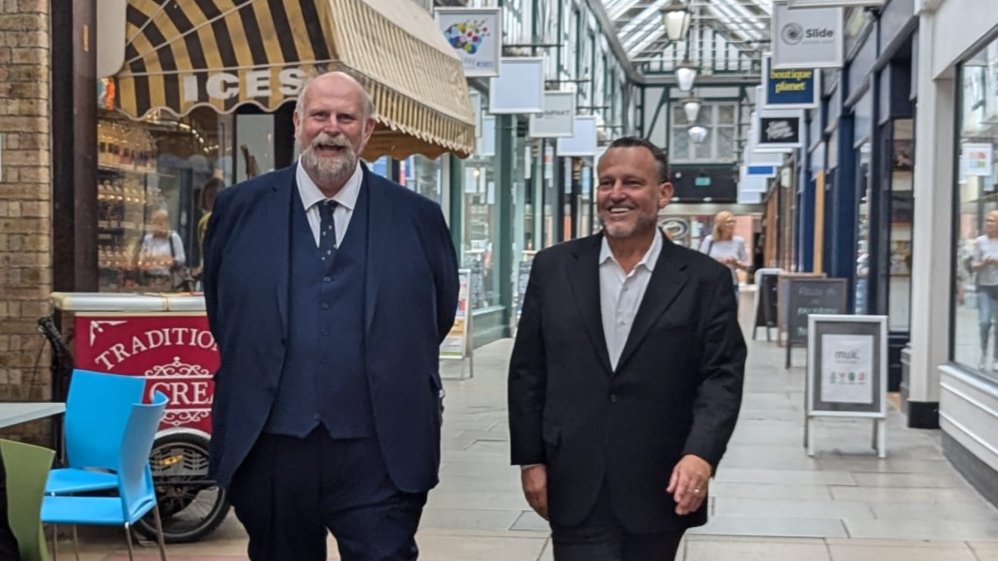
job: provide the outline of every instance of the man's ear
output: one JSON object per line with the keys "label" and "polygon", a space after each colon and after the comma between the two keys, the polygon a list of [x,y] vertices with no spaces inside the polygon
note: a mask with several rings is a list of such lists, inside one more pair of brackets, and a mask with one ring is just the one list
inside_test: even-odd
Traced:
{"label": "man's ear", "polygon": [[364,139],[364,145],[366,146],[374,131],[376,127],[376,120],[373,118],[369,118],[365,124]]}
{"label": "man's ear", "polygon": [[659,208],[661,209],[666,207],[671,201],[673,197],[674,193],[674,188],[671,182],[665,182],[660,185],[659,202]]}

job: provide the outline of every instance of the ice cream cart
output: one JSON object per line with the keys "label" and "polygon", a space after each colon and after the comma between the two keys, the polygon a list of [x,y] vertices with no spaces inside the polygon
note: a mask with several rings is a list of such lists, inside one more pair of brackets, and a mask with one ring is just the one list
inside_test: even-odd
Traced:
{"label": "ice cream cart", "polygon": [[[72,331],[72,351],[77,369],[143,377],[146,381],[146,393],[149,398],[158,390],[170,399],[151,456],[151,465],[167,540],[173,543],[197,541],[214,531],[226,516],[229,507],[225,492],[207,478],[208,444],[211,434],[212,377],[219,364],[218,350],[208,326],[203,295],[197,294],[61,293],[52,293],[51,298],[54,308],[62,314],[63,332]],[[153,537],[152,524],[136,524],[139,531]]]}

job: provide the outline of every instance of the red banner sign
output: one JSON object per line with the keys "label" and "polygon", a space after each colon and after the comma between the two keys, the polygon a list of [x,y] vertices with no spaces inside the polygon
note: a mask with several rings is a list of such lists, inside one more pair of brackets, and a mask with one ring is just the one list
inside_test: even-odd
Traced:
{"label": "red banner sign", "polygon": [[161,428],[190,427],[211,434],[210,412],[214,390],[212,376],[219,364],[218,350],[204,315],[158,314],[137,314],[133,316],[113,315],[101,316],[95,315],[77,316],[75,320],[75,351],[76,367],[85,370],[143,377],[147,380],[146,395],[147,402],[156,391],[166,394],[170,401]]}

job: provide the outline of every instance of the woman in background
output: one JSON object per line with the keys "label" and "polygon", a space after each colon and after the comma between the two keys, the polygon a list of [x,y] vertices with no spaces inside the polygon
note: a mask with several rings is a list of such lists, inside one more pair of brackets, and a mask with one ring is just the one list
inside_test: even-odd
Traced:
{"label": "woman in background", "polygon": [[715,217],[712,234],[705,237],[700,248],[700,252],[704,253],[730,268],[732,272],[732,279],[737,303],[740,298],[738,270],[747,270],[750,265],[744,239],[739,236],[734,236],[734,231],[736,224],[736,219],[730,211],[721,211]]}
{"label": "woman in background", "polygon": [[[983,371],[987,366],[987,353],[989,334],[992,324],[998,324],[998,275],[998,211],[992,211],[987,214],[985,224],[985,234],[975,240],[971,263],[971,267],[975,275],[977,302],[979,317],[981,353],[979,367]],[[996,360],[991,366],[998,371],[998,340],[993,351]]]}

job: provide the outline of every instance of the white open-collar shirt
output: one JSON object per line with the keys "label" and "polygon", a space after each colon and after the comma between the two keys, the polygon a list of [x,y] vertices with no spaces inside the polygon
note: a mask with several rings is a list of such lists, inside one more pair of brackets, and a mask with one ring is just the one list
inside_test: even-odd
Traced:
{"label": "white open-collar shirt", "polygon": [[616,369],[639,308],[662,250],[663,244],[660,232],[656,231],[652,244],[643,257],[629,273],[625,273],[615,257],[604,234],[599,262],[600,296],[601,310],[605,340],[612,368]]}

